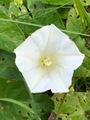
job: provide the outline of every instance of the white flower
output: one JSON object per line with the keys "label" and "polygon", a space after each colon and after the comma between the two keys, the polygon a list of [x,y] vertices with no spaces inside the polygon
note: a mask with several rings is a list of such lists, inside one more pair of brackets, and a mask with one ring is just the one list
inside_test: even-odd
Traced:
{"label": "white flower", "polygon": [[37,93],[46,91],[50,89],[53,93],[62,92],[67,92],[70,90],[68,89],[72,82],[72,78],[74,70],[78,68],[82,63],[84,58],[84,55],[80,53],[80,52],[75,44],[72,40],[70,40],[68,36],[62,32],[56,27],[52,24],[53,25],[48,25],[44,27],[43,27],[35,32],[24,41],[20,46],[16,48],[14,52],[16,53],[16,61],[15,61],[18,68],[21,72],[25,79],[28,86],[32,93]]}

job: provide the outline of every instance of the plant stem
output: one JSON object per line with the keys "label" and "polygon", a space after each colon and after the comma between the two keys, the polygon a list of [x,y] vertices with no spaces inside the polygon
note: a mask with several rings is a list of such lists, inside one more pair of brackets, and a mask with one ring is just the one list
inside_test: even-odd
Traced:
{"label": "plant stem", "polygon": [[[43,27],[43,25],[33,24],[34,23],[29,23],[18,21],[12,20],[1,18],[0,17],[0,21],[10,22],[22,24],[33,26],[39,27]],[[85,34],[77,32],[71,31],[60,29],[63,33],[64,32],[78,35],[86,36],[90,37],[90,35],[89,34]]]}
{"label": "plant stem", "polygon": [[0,21],[10,22],[22,24],[27,25],[38,27],[40,27],[40,28],[44,26],[36,24],[31,23],[21,22],[22,21],[12,20],[8,19],[0,18]]}

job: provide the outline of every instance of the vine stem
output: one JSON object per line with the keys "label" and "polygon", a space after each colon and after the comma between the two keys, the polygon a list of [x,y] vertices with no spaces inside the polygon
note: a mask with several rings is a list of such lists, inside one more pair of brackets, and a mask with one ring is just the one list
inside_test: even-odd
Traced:
{"label": "vine stem", "polygon": [[62,107],[64,101],[66,97],[67,93],[65,93],[61,102],[59,105],[59,107],[57,113],[56,120],[58,120],[60,111]]}
{"label": "vine stem", "polygon": [[[29,23],[18,21],[8,19],[0,18],[0,22],[1,21],[9,22],[22,24],[27,25],[38,27],[40,28],[44,26],[43,25],[33,24],[34,23]],[[85,34],[77,32],[67,30],[61,29],[60,29],[62,32],[74,34],[83,36],[87,36],[90,37],[90,35],[89,34]]]}
{"label": "vine stem", "polygon": [[0,18],[0,21],[10,22],[14,23],[25,24],[23,25],[28,25],[36,27],[40,27],[40,28],[44,26],[32,23],[28,23],[15,20],[8,19]]}

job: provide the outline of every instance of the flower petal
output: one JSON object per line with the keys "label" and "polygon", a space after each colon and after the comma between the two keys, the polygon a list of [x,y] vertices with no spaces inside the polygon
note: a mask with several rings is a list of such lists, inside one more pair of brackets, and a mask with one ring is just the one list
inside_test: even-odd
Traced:
{"label": "flower petal", "polygon": [[49,49],[49,50],[58,51],[56,50],[63,48],[66,44],[67,46],[68,40],[68,36],[59,30],[56,26],[52,24],[51,26],[50,24],[50,30],[48,38],[47,47],[46,45],[46,50]]}
{"label": "flower petal", "polygon": [[29,87],[30,90],[32,91],[32,90],[37,84],[41,79],[43,75],[43,73],[37,66],[35,69],[34,67],[31,71],[25,72],[23,73],[24,79],[25,77],[26,82]]}
{"label": "flower petal", "polygon": [[[41,71],[43,70],[39,67],[35,67],[37,68],[33,68],[32,70],[25,72],[23,72],[23,75],[29,88],[31,91],[32,92],[33,91],[34,93],[34,87],[36,91],[39,92],[38,89],[36,89],[40,81],[42,81],[41,84],[41,85],[44,89],[45,80],[43,83],[42,79],[45,74],[45,71]],[[40,89],[41,89],[41,88],[40,87]],[[43,91],[42,90],[42,92],[43,92]]]}
{"label": "flower petal", "polygon": [[16,53],[16,55],[20,55],[29,59],[31,59],[35,61],[36,60],[40,57],[40,50],[39,49],[33,41],[33,40],[30,35],[23,43],[14,50],[14,53]]}
{"label": "flower petal", "polygon": [[35,88],[30,91],[33,93],[37,93],[44,92],[48,90],[50,90],[50,78],[46,75],[45,74],[42,78],[35,87]]}
{"label": "flower petal", "polygon": [[61,67],[68,69],[74,70],[78,68],[82,63],[84,58],[84,57],[83,53],[82,55],[73,55],[69,56],[71,55],[67,55],[61,56],[63,55],[59,56],[59,61],[58,62]]}
{"label": "flower petal", "polygon": [[68,71],[64,69],[60,68],[62,69],[58,69],[51,74],[50,73],[51,83],[51,91],[54,93],[58,93],[67,92],[70,90],[68,89],[72,82],[73,71]]}
{"label": "flower petal", "polygon": [[63,45],[57,50],[57,54],[61,55],[59,54],[66,55],[83,55],[79,50],[74,42],[67,37],[68,38],[63,41],[65,42],[61,44]]}
{"label": "flower petal", "polygon": [[68,88],[72,83],[72,81],[73,73],[74,71],[69,69],[65,69],[61,68],[63,69],[58,68],[60,69],[59,72],[60,76],[62,80],[62,82],[63,80],[65,84]]}
{"label": "flower petal", "polygon": [[68,54],[69,55],[74,54],[72,55],[76,54],[74,55],[81,54],[78,49],[74,42],[64,33],[59,30],[56,26],[52,24],[51,26],[50,24],[50,30],[48,38],[47,46],[46,47],[46,51],[50,51],[49,50],[51,51],[51,49],[53,54],[53,52],[57,54],[62,54],[67,55]]}
{"label": "flower petal", "polygon": [[37,66],[38,66],[38,62],[34,62],[33,60],[29,59],[26,57],[16,54],[16,57],[15,62],[21,72],[25,72],[29,71]]}
{"label": "flower petal", "polygon": [[51,25],[46,25],[48,26],[43,27],[32,34],[31,37],[35,44],[37,45],[41,52],[42,53],[46,47],[47,43],[48,43],[48,39],[50,31]]}

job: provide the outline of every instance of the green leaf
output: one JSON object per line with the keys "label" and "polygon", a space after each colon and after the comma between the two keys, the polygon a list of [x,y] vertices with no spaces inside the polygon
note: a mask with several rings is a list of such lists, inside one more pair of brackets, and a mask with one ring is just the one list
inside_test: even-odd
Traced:
{"label": "green leaf", "polygon": [[82,26],[83,30],[82,31],[84,32],[86,28],[86,21],[85,20],[83,8],[80,0],[76,1],[78,0],[75,0],[75,4],[78,12],[79,13],[82,24],[83,28]]}
{"label": "green leaf", "polygon": [[[55,104],[55,110],[54,110],[57,115],[57,111],[59,110],[59,116],[61,119],[68,120],[88,120],[90,117],[89,110],[90,112],[90,94],[89,92],[85,93],[77,92],[79,93],[71,92],[73,93],[68,93],[64,99],[63,98],[64,94],[55,94],[52,99],[54,100]],[[62,102],[62,104],[60,107],[60,103]],[[62,101],[63,99],[63,103]]]}
{"label": "green leaf", "polygon": [[30,10],[31,8],[32,14],[32,19],[38,23],[42,25],[54,24],[60,28],[63,28],[64,30],[65,27],[61,18],[57,10],[56,11],[56,7],[51,6],[43,4],[39,1],[35,2],[37,1],[33,1],[31,0],[31,3],[30,0],[28,4],[29,8]]}
{"label": "green leaf", "polygon": [[81,66],[76,70],[75,69],[74,76],[74,77],[83,78],[81,77],[85,78],[83,77],[89,77],[90,75],[90,70],[85,67],[83,65]]}
{"label": "green leaf", "polygon": [[[24,23],[22,24],[17,23],[19,24],[18,25],[23,32],[25,36],[26,37],[27,37],[33,32],[37,29],[39,28],[31,25],[30,27],[30,22],[31,23],[36,23],[36,21],[30,17],[26,7],[23,5],[18,7],[18,5],[17,5],[13,2],[11,2],[9,9],[9,15],[10,15],[13,20],[14,18],[14,21],[18,22],[17,21],[22,22]],[[27,25],[28,23],[29,25]]]}
{"label": "green leaf", "polygon": [[[41,116],[41,120],[47,120],[48,116],[49,118],[50,113],[54,108],[54,103],[47,94],[41,94],[43,93],[39,94],[41,93],[37,94],[34,94],[35,104],[38,108],[38,114],[43,114]],[[46,108],[46,106],[47,106],[47,107]]]}
{"label": "green leaf", "polygon": [[[50,10],[50,13],[48,9],[46,10],[41,10],[43,9],[37,11],[36,10],[33,14],[34,19],[42,25],[54,24],[55,25],[59,28],[65,29],[63,28],[65,28],[61,18],[58,12],[55,10],[52,12]],[[54,20],[57,19],[56,21]],[[43,21],[44,21],[44,22],[43,23]]]}
{"label": "green leaf", "polygon": [[49,6],[42,3],[41,0],[35,1],[37,0],[27,0],[27,6],[28,8],[31,12],[36,9],[42,9],[48,7],[49,7]]}
{"label": "green leaf", "polygon": [[8,8],[10,3],[12,0],[0,0],[0,4],[6,7],[7,8]]}
{"label": "green leaf", "polygon": [[78,38],[74,39],[74,41],[82,53],[86,55],[83,63],[83,66],[90,70],[90,51],[86,48],[85,43],[86,45],[85,39],[81,39],[80,37],[76,37]]}
{"label": "green leaf", "polygon": [[[23,33],[20,29],[16,23],[12,23],[8,21],[7,22],[3,21],[0,21],[0,25],[1,23],[0,28],[0,49],[7,50],[5,51],[13,52],[13,51],[16,47],[22,43],[25,38],[24,39],[24,34]],[[1,11],[0,12],[0,18],[9,19],[9,17]]]}
{"label": "green leaf", "polygon": [[[25,104],[29,106],[30,102],[29,101],[30,97],[29,99],[29,94],[24,82],[22,81],[12,80],[14,81],[8,80],[0,79],[0,97],[5,98],[10,98],[18,100]],[[0,113],[0,119],[4,120],[2,119],[7,120],[7,119],[10,120],[15,119],[24,120],[25,118],[33,120],[33,118],[34,118],[36,117],[31,114],[33,113],[31,113],[27,110],[17,105],[7,102],[2,101],[2,103],[0,100],[0,110],[1,108]]]}
{"label": "green leaf", "polygon": [[6,15],[8,12],[8,11],[4,6],[0,5],[0,11],[4,12]]}
{"label": "green leaf", "polygon": [[[88,26],[90,29],[90,17],[87,13],[81,1],[82,0],[77,0],[79,1],[75,0],[76,6],[80,16],[82,22],[83,28],[84,31],[86,27]],[[87,22],[87,26],[86,25]]]}
{"label": "green leaf", "polygon": [[3,50],[0,50],[0,78],[11,79],[13,80],[14,79],[22,80],[23,78],[21,74],[18,70],[15,64],[15,55],[11,53],[7,52]]}
{"label": "green leaf", "polygon": [[81,0],[81,3],[85,6],[90,5],[90,0]]}
{"label": "green leaf", "polygon": [[[36,0],[31,1],[33,0],[29,1],[30,0],[26,1],[28,2],[27,7],[28,5],[29,15],[28,12],[24,15],[19,16],[17,17],[17,21],[19,21],[24,22],[30,24],[28,23],[31,23],[43,26],[43,25],[54,24],[60,28],[64,29],[65,27],[61,18],[57,10],[56,11],[56,7],[53,7],[49,5],[46,5],[40,2],[40,0],[36,1]],[[19,26],[22,30],[27,38],[28,36],[29,35],[33,32],[39,28],[36,26],[31,26],[29,25],[29,26],[25,24],[26,25],[22,24],[19,24]],[[57,20],[54,19],[56,18]]]}
{"label": "green leaf", "polygon": [[65,19],[63,20],[67,19],[69,10],[69,8],[65,7],[67,8],[62,8],[58,9],[58,11],[62,19]]}
{"label": "green leaf", "polygon": [[[66,24],[66,30],[77,32],[80,32],[78,33],[82,32],[82,25],[79,17],[76,12],[74,8],[71,8],[68,14],[68,16]],[[79,35],[73,34],[68,33],[69,37],[73,39]]]}
{"label": "green leaf", "polygon": [[14,0],[14,2],[20,5],[22,5],[23,1],[24,0]]}
{"label": "green leaf", "polygon": [[80,51],[84,54],[89,56],[90,58],[90,51],[86,48],[85,43],[86,45],[85,39],[84,39],[79,36],[80,37],[78,37],[72,40],[76,43],[76,44]]}
{"label": "green leaf", "polygon": [[75,77],[89,77],[90,73],[90,52],[85,46],[85,40],[83,39],[80,38],[82,37],[78,37],[74,39],[73,39],[77,46],[81,52],[82,53],[86,55],[83,62],[82,66],[81,66],[75,71],[74,76]]}
{"label": "green leaf", "polygon": [[[23,103],[28,106],[32,109],[32,99],[30,98],[28,90],[24,81],[16,80],[12,80],[14,81],[7,79],[9,80],[4,79],[0,79],[0,97],[3,98],[8,98],[12,99],[17,100],[22,103]],[[0,100],[0,118],[5,120],[9,119],[10,120],[14,119],[21,120],[34,120],[35,118],[35,116],[27,110],[19,106],[9,102],[3,101],[1,102]],[[54,104],[52,100],[51,100],[47,94],[35,94],[32,96],[34,96],[34,100],[35,102],[34,103],[35,105],[39,116],[44,120],[48,119],[48,117],[50,113],[51,110],[54,109]]]}
{"label": "green leaf", "polygon": [[[42,2],[47,4],[54,5],[63,5],[69,2],[69,5],[70,4],[73,4],[71,3],[70,3],[70,1],[67,0],[42,0]],[[71,2],[72,2],[72,0],[71,1]]]}
{"label": "green leaf", "polygon": [[28,15],[26,7],[22,5],[23,6],[18,6],[16,3],[12,2],[10,4],[8,14],[9,12],[9,16],[16,20],[18,18],[25,15],[26,17],[27,13]]}

